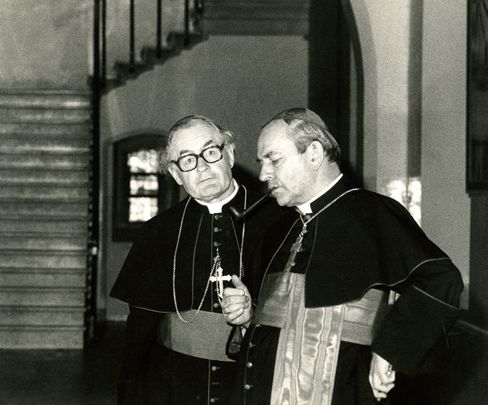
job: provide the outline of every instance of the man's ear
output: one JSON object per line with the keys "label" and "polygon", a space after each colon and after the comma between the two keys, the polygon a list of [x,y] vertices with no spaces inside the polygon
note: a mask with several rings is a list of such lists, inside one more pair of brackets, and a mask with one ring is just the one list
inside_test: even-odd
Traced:
{"label": "man's ear", "polygon": [[179,170],[173,166],[169,166],[168,169],[169,172],[178,185],[182,186],[182,181],[181,179]]}
{"label": "man's ear", "polygon": [[315,140],[308,146],[307,151],[309,158],[310,161],[313,166],[317,168],[321,166],[324,160],[325,158],[326,160],[325,151],[323,145],[318,141]]}
{"label": "man's ear", "polygon": [[228,160],[231,168],[234,166],[235,160],[235,145],[231,143],[227,145]]}

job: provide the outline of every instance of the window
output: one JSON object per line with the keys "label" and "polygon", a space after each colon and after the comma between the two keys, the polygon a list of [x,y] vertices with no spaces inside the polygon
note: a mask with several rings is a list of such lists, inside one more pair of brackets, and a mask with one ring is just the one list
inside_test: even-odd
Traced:
{"label": "window", "polygon": [[165,140],[165,136],[152,134],[142,134],[133,136],[114,142],[114,196],[112,238],[115,241],[132,241],[141,225],[161,211],[175,204],[178,200],[178,186],[169,175],[163,175],[159,173],[158,151]]}

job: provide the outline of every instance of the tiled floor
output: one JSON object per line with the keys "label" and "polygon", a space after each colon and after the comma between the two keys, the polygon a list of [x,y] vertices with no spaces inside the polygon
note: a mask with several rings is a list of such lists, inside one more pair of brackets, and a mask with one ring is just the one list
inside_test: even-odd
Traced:
{"label": "tiled floor", "polygon": [[[115,404],[117,375],[119,370],[123,336],[123,324],[108,324],[103,339],[95,342],[83,351],[0,351],[0,405],[102,405]],[[467,333],[464,329],[457,328],[454,335],[452,356],[445,366],[429,377],[418,378],[401,392],[402,405],[481,405],[488,404],[488,337]]]}

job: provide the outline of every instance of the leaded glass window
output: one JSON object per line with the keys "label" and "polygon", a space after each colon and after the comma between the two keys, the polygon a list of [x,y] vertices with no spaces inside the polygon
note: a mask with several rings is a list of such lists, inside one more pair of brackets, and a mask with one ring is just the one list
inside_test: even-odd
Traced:
{"label": "leaded glass window", "polygon": [[122,139],[114,144],[114,200],[112,236],[115,241],[132,240],[138,228],[145,222],[162,210],[168,208],[178,201],[178,188],[175,182],[168,176],[162,175],[159,171],[158,151],[165,139],[162,135],[141,134]]}

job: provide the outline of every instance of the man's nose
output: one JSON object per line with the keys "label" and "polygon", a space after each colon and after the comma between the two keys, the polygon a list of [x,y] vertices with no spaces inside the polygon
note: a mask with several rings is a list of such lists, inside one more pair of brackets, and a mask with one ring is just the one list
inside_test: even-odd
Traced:
{"label": "man's nose", "polygon": [[271,179],[271,172],[269,169],[268,170],[264,164],[261,168],[259,175],[259,179],[261,182],[265,182]]}
{"label": "man's nose", "polygon": [[197,159],[197,168],[196,166],[197,171],[204,171],[208,169],[209,168],[209,164],[202,158],[204,157],[199,156]]}

